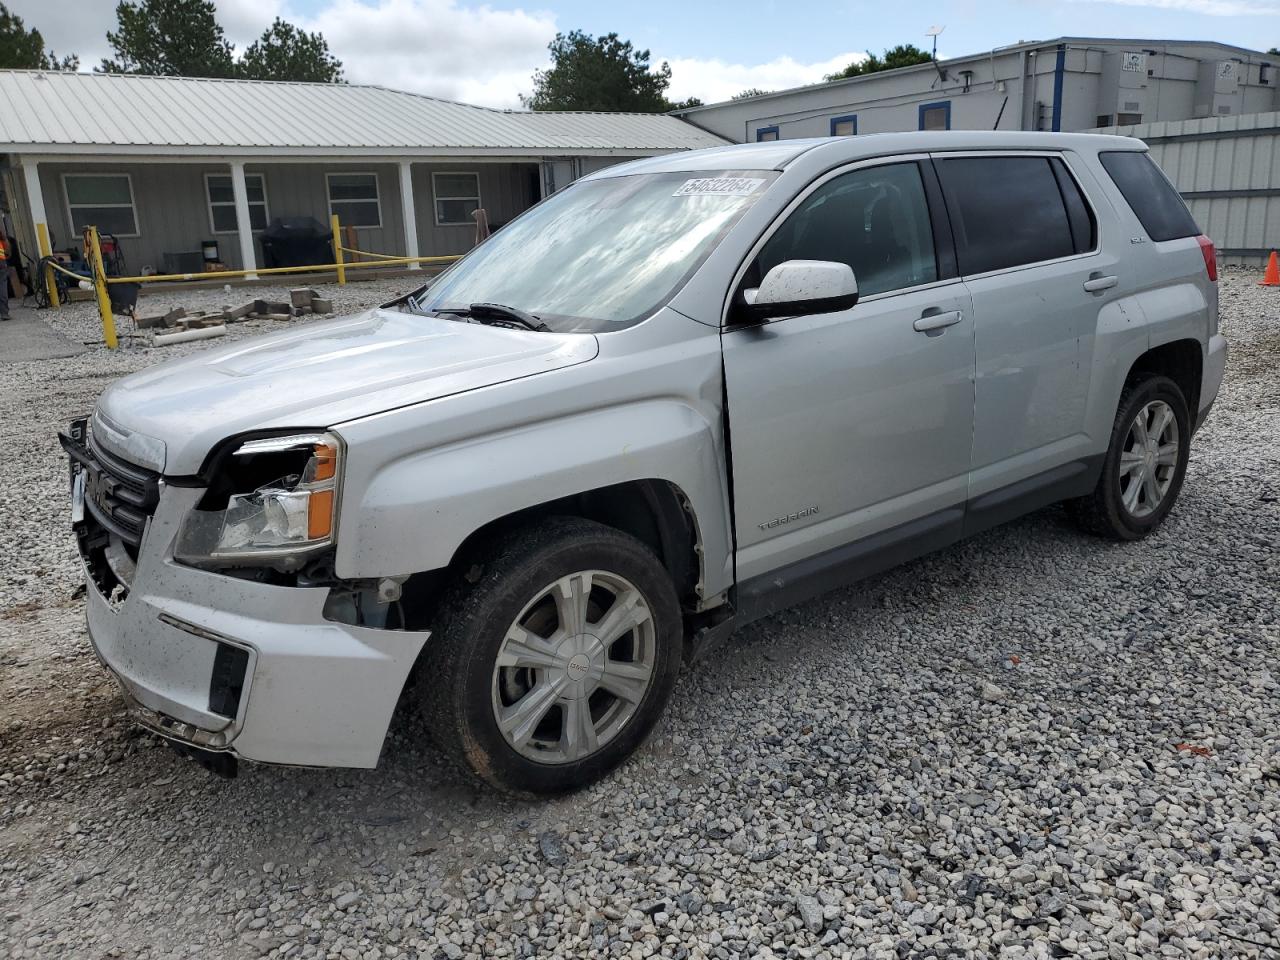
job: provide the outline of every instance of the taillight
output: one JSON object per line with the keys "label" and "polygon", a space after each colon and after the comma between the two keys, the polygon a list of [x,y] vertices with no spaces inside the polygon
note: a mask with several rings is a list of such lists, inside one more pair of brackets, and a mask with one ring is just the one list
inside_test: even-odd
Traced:
{"label": "taillight", "polygon": [[1218,278],[1216,259],[1216,252],[1214,244],[1211,239],[1201,234],[1197,239],[1204,259],[1205,267],[1208,278],[1211,282],[1217,282]]}

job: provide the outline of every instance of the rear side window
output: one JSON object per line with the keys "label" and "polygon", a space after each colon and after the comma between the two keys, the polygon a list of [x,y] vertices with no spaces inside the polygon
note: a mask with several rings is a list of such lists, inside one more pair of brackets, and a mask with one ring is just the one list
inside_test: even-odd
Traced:
{"label": "rear side window", "polygon": [[1066,202],[1050,157],[959,157],[935,161],[947,200],[961,275],[971,275],[1074,255],[1078,251]]}
{"label": "rear side window", "polygon": [[1182,199],[1173,186],[1145,152],[1102,152],[1099,156],[1103,166],[1121,192],[1151,240],[1161,241],[1196,236],[1201,232]]}

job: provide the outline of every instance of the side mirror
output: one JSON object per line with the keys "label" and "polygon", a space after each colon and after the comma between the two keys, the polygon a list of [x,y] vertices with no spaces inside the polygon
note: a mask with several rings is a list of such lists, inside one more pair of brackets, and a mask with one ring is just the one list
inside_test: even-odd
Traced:
{"label": "side mirror", "polygon": [[852,269],[848,264],[830,261],[789,260],[770,268],[758,289],[743,291],[746,302],[745,315],[754,321],[777,317],[818,314],[846,310],[857,304],[858,286]]}

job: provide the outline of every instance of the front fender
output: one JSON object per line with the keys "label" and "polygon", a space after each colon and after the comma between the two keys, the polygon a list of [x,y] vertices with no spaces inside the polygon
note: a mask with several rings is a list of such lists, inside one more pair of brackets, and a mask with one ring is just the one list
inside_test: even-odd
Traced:
{"label": "front fender", "polygon": [[341,578],[396,576],[446,567],[466,537],[489,522],[539,504],[627,481],[652,479],[672,482],[691,504],[703,551],[703,587],[709,597],[730,587],[731,561],[727,484],[719,454],[721,426],[712,418],[680,400],[655,398],[528,423],[396,457],[363,476],[354,456],[344,487],[337,542],[336,573]]}

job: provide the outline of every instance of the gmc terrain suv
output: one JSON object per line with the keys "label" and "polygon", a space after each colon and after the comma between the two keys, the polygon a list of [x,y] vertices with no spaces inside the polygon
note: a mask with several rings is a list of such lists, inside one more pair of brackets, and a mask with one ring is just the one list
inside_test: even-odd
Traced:
{"label": "gmc terrain suv", "polygon": [[213,764],[233,769],[237,758],[292,764],[374,767],[400,695],[421,697],[430,734],[453,759],[500,789],[559,792],[600,778],[639,746],[663,710],[683,663],[746,622],[1060,500],[1093,532],[1136,541],[1161,523],[1180,494],[1191,440],[1219,391],[1227,348],[1218,330],[1215,251],[1139,141],[1102,136],[948,131],[738,145],[629,163],[586,177],[527,211],[427,286],[388,306],[167,362],[119,380],[61,439],[71,460],[74,529],[87,573],[89,634],[142,723]]}

